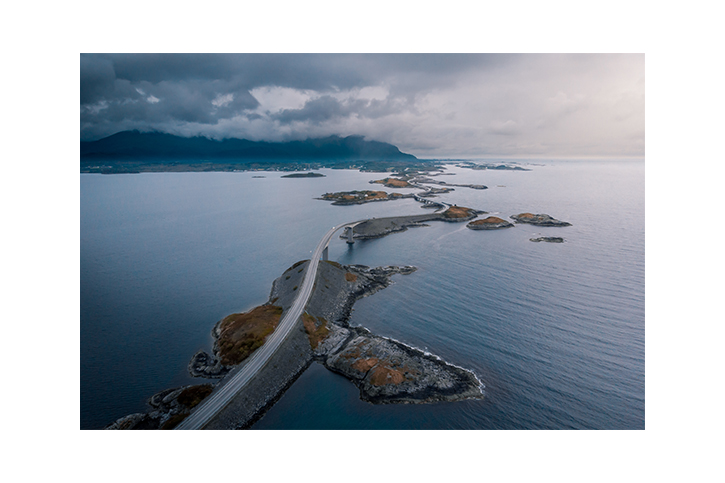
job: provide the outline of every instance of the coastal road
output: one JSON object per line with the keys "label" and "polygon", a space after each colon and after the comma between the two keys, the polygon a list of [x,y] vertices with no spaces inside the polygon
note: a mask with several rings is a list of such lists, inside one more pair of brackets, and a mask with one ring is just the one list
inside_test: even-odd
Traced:
{"label": "coastal road", "polygon": [[334,226],[327,232],[315,249],[305,273],[303,281],[297,296],[290,307],[286,312],[274,332],[270,335],[262,346],[253,353],[245,366],[217,391],[206,399],[183,421],[175,428],[182,430],[203,429],[206,424],[233,399],[236,394],[244,387],[271,358],[289,334],[297,321],[301,316],[312,293],[321,256],[335,232],[348,226],[353,226],[367,220],[361,220],[355,222]]}

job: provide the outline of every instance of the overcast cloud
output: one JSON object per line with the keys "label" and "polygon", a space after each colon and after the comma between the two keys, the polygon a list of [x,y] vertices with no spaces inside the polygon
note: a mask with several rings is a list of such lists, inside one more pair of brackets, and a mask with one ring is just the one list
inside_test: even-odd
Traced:
{"label": "overcast cloud", "polygon": [[256,140],[279,141],[325,136],[359,134],[373,140],[389,142],[420,157],[531,156],[644,156],[644,55],[470,55],[384,54],[378,55],[298,54],[220,54],[82,54],[80,58],[80,140],[94,140],[128,129],[154,130],[187,136],[201,135],[217,139],[232,137]]}

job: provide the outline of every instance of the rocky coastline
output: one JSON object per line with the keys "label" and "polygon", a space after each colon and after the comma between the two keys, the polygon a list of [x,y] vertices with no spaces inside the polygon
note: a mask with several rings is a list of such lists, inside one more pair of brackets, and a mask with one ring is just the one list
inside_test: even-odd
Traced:
{"label": "rocky coastline", "polygon": [[[317,282],[304,314],[276,355],[273,363],[267,364],[240,394],[207,424],[206,429],[242,429],[250,427],[274,404],[311,363],[316,361],[331,370],[347,377],[359,388],[361,399],[373,403],[425,403],[437,401],[452,401],[483,397],[483,385],[472,372],[447,363],[437,357],[401,343],[371,333],[366,329],[348,325],[354,302],[389,286],[394,274],[409,275],[417,268],[391,266],[372,268],[360,265],[343,266],[336,262],[321,262],[318,267]],[[246,361],[236,366],[223,366],[219,351],[220,321],[213,327],[214,347],[212,355],[201,351],[195,354],[189,364],[189,372],[200,377],[221,379],[218,383],[169,389],[152,396],[148,402],[149,412],[129,415],[109,425],[106,429],[173,429],[204,397],[223,386],[226,380],[242,368]],[[287,269],[274,283],[266,306],[273,305],[289,308],[309,262],[301,261]],[[192,387],[196,398],[191,398],[188,394]]]}

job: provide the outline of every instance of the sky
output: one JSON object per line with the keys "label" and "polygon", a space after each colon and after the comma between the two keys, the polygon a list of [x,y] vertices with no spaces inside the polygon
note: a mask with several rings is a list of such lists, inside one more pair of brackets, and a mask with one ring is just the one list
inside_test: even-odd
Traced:
{"label": "sky", "polygon": [[285,141],[339,135],[363,135],[367,139],[392,143],[404,151],[422,158],[449,157],[643,157],[645,143],[644,54],[199,54],[80,54],[80,140],[95,140],[125,130],[158,131],[185,136],[204,136],[214,139],[241,138],[259,141]]}

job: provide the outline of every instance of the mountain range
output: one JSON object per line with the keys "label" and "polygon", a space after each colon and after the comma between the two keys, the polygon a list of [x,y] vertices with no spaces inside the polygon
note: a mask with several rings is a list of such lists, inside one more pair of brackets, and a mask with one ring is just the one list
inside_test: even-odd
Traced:
{"label": "mountain range", "polygon": [[280,161],[284,160],[297,161],[322,160],[382,160],[413,161],[418,160],[415,156],[401,152],[396,146],[388,143],[366,140],[361,136],[353,135],[345,137],[335,136],[300,141],[280,142],[253,141],[235,138],[219,140],[215,140],[204,137],[184,137],[158,132],[123,131],[95,141],[80,142],[81,161],[100,160],[151,160],[155,159],[197,161],[218,160],[243,162],[248,161]]}

